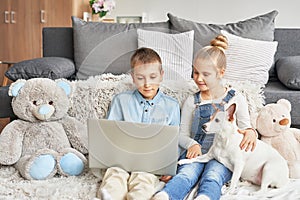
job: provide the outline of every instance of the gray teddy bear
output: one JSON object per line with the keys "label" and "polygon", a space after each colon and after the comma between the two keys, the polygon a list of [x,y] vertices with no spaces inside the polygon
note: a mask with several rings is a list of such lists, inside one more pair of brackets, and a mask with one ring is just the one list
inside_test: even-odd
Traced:
{"label": "gray teddy bear", "polygon": [[87,128],[79,121],[73,117],[68,116],[69,101],[68,97],[71,93],[71,86],[68,81],[62,80],[55,81],[47,78],[36,78],[27,80],[20,79],[10,85],[9,95],[13,96],[12,103],[13,110],[18,119],[11,122],[5,127],[0,135],[0,164],[5,165],[14,165],[23,177],[30,180],[41,180],[53,177],[56,173],[67,176],[76,176],[81,174],[87,165],[87,161],[84,155],[88,153],[87,146]]}

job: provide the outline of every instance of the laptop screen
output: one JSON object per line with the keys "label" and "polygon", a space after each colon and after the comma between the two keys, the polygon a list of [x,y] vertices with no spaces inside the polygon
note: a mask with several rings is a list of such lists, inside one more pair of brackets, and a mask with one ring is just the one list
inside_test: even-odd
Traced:
{"label": "laptop screen", "polygon": [[142,171],[160,175],[175,175],[176,173],[178,154],[178,145],[179,127],[157,124],[133,123],[135,122],[118,121],[103,119],[89,119],[88,122],[89,146],[89,168],[99,168],[103,169],[114,166],[119,167],[129,172],[136,171]]}

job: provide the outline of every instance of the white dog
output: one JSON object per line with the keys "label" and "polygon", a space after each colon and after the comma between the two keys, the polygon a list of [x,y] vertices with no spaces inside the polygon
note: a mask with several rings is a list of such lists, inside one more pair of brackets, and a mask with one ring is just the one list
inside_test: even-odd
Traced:
{"label": "white dog", "polygon": [[269,145],[259,140],[257,140],[256,148],[252,151],[241,150],[239,146],[242,140],[243,135],[237,132],[238,128],[233,118],[236,106],[234,103],[226,110],[226,112],[218,111],[209,122],[205,124],[203,128],[207,131],[207,134],[211,133],[215,133],[215,137],[214,142],[208,153],[191,159],[183,159],[178,162],[180,165],[195,162],[208,162],[209,160],[216,159],[233,172],[230,186],[227,192],[232,193],[236,190],[237,184],[240,178],[251,182],[257,185],[261,185],[260,190],[256,191],[255,194],[264,194],[269,186],[277,188],[284,186],[288,182],[289,172],[286,160],[273,148]]}

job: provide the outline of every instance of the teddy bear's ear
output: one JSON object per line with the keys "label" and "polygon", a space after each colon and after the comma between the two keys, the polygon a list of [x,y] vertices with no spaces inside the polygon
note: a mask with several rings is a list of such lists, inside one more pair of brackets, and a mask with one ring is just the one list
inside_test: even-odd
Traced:
{"label": "teddy bear's ear", "polygon": [[19,93],[20,89],[23,88],[24,84],[25,86],[26,80],[24,79],[18,79],[18,80],[12,83],[9,88],[8,95],[14,97],[16,97]]}
{"label": "teddy bear's ear", "polygon": [[59,79],[55,81],[58,86],[62,88],[65,92],[67,96],[70,96],[72,90],[71,86],[69,82],[63,79]]}
{"label": "teddy bear's ear", "polygon": [[260,109],[259,114],[260,117],[264,117],[265,115],[269,113],[269,111],[268,107],[264,107]]}
{"label": "teddy bear's ear", "polygon": [[279,99],[277,102],[277,104],[281,104],[287,108],[290,113],[291,110],[291,104],[288,100],[284,99]]}

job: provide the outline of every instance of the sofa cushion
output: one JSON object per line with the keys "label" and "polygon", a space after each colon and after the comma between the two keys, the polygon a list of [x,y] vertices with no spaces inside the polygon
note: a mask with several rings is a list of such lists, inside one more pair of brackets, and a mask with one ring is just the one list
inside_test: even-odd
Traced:
{"label": "sofa cushion", "polygon": [[25,80],[32,78],[46,78],[55,79],[64,78],[68,78],[74,74],[75,72],[75,66],[73,61],[67,58],[57,57],[42,57],[44,58],[39,58],[28,60],[22,61],[15,64],[6,71],[5,76],[9,78],[11,80],[15,81],[18,79],[27,79]]}
{"label": "sofa cushion", "polygon": [[222,30],[221,33],[228,38],[228,47],[225,52],[227,59],[227,67],[224,78],[228,80],[234,80],[238,81],[242,80],[246,80],[259,85],[263,87],[268,81],[269,74],[268,72],[272,65],[274,60],[274,56],[276,52],[278,43],[277,41],[266,41],[250,39],[241,37],[234,35]]}
{"label": "sofa cushion", "polygon": [[193,30],[195,31],[195,35],[194,52],[203,47],[204,46],[208,45],[211,40],[219,34],[221,30],[225,30],[230,33],[243,37],[247,38],[260,40],[273,41],[274,37],[274,21],[279,11],[274,10],[274,11],[248,19],[234,23],[223,24],[217,25],[219,24],[210,24],[195,22],[177,17],[169,13],[167,14],[170,22],[170,28],[179,32],[184,32],[188,31]]}
{"label": "sofa cushion", "polygon": [[176,34],[171,34],[153,31],[139,29],[137,30],[138,36],[138,47],[146,47],[154,49],[160,56],[162,60],[162,64],[164,71],[164,80],[180,80],[184,79],[188,80],[191,79],[192,69],[193,49],[194,31],[190,31],[182,33]]}
{"label": "sofa cushion", "polygon": [[72,17],[73,24],[74,44],[74,55],[76,70],[77,70],[76,77],[79,79],[86,79],[90,76],[105,73],[121,74],[130,71],[130,58],[134,51],[138,48],[137,35],[136,29],[139,28],[164,32],[169,32],[169,22],[147,23],[131,23],[127,24],[94,22],[86,22],[76,17]]}
{"label": "sofa cushion", "polygon": [[290,56],[286,57],[280,58],[276,61],[275,67],[277,72],[278,78],[285,86],[291,89],[294,89],[299,90],[300,88],[300,56]]}

